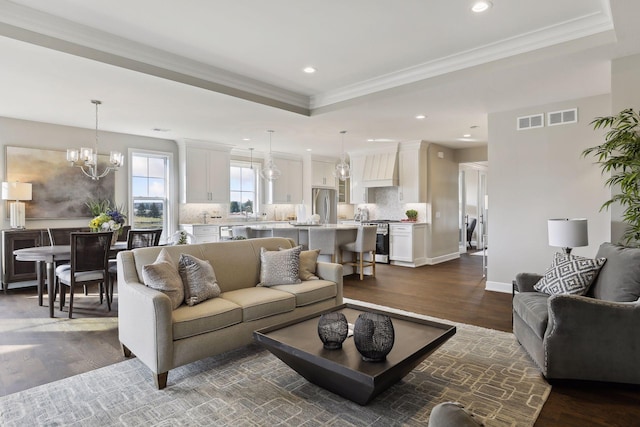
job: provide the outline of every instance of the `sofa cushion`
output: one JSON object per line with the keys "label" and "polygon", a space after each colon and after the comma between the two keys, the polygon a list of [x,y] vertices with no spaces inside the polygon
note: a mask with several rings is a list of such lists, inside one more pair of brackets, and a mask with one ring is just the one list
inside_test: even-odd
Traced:
{"label": "sofa cushion", "polygon": [[261,248],[260,253],[260,261],[261,265],[260,272],[260,282],[257,286],[271,286],[285,284],[291,284],[300,283],[299,272],[299,263],[302,246],[298,246],[290,249],[275,251],[270,251],[265,248]]}
{"label": "sofa cushion", "polygon": [[209,299],[220,296],[221,291],[217,283],[216,277],[212,266],[207,260],[203,260],[188,254],[183,254],[180,256],[178,269],[184,285],[184,293],[185,301],[189,306],[193,306]]}
{"label": "sofa cushion", "polygon": [[259,319],[270,316],[287,312],[294,310],[296,306],[296,301],[294,295],[290,293],[265,287],[251,287],[222,293],[221,297],[241,307],[243,311],[243,321],[250,321]]}
{"label": "sofa cushion", "polygon": [[320,249],[315,249],[313,250],[301,251],[300,255],[299,268],[299,276],[302,281],[312,280],[316,280],[320,279],[316,275],[316,270],[317,260],[320,253]]}
{"label": "sofa cushion", "polygon": [[596,280],[593,285],[592,293],[595,298],[609,301],[624,302],[628,302],[637,301],[640,297],[640,248],[629,248],[609,243],[603,243],[598,250],[597,257],[603,257],[607,258],[607,262],[601,270]]}
{"label": "sofa cushion", "polygon": [[221,298],[213,298],[194,306],[183,305],[172,313],[173,323],[173,339],[177,340],[206,333],[227,327],[242,322],[242,309],[236,304]]}
{"label": "sofa cushion", "polygon": [[556,252],[551,267],[546,271],[541,279],[534,286],[535,290],[551,295],[560,294],[569,294],[582,295],[586,294],[602,266],[605,264],[606,259],[602,258],[592,259]]}
{"label": "sofa cushion", "polygon": [[184,289],[182,280],[178,272],[177,267],[165,249],[163,247],[154,263],[143,266],[142,272],[143,280],[146,286],[160,291],[166,294],[170,299],[174,310],[178,308],[184,301]]}
{"label": "sofa cushion", "polygon": [[337,286],[333,281],[319,280],[308,280],[299,284],[287,285],[277,285],[270,288],[294,294],[297,307],[303,306],[333,298],[337,295]]}
{"label": "sofa cushion", "polygon": [[549,295],[543,293],[533,292],[522,292],[515,295],[513,301],[513,310],[534,332],[542,341],[548,324],[548,301]]}

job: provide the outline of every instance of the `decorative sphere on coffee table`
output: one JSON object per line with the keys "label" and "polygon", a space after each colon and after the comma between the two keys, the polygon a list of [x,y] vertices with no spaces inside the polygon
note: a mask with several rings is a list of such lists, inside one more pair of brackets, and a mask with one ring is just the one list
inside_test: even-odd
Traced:
{"label": "decorative sphere on coffee table", "polygon": [[355,323],[354,330],[354,343],[357,349],[361,353],[363,361],[372,362],[378,362],[386,360],[386,357],[393,347],[395,336],[393,325],[390,317],[383,314],[366,312],[359,315]]}
{"label": "decorative sphere on coffee table", "polygon": [[331,312],[329,313],[322,314],[318,323],[318,334],[322,342],[325,349],[333,350],[342,348],[342,344],[348,336],[348,324],[346,318],[343,313],[337,312]]}

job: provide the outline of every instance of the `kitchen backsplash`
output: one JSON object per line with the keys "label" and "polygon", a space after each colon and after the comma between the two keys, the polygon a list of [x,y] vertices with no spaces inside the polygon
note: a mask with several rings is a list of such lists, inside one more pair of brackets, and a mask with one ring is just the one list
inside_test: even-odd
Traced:
{"label": "kitchen backsplash", "polygon": [[376,219],[402,220],[407,218],[405,212],[409,209],[415,209],[418,213],[418,222],[429,222],[427,214],[427,203],[400,203],[398,200],[398,187],[382,187],[375,189],[375,204],[371,204],[357,205],[361,207],[367,207],[369,210],[369,219]]}

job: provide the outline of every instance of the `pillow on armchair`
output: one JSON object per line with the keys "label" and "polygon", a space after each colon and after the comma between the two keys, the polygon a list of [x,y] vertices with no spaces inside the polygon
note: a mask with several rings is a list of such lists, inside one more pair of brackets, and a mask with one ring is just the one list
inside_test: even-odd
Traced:
{"label": "pillow on armchair", "polygon": [[606,258],[592,259],[556,252],[551,267],[545,272],[543,276],[533,287],[537,291],[551,295],[562,294],[585,295],[602,267],[606,263]]}
{"label": "pillow on armchair", "polygon": [[619,302],[630,302],[637,301],[640,297],[640,248],[626,247],[609,243],[602,243],[597,253],[596,257],[605,257],[607,260],[606,264],[602,269],[595,282],[592,290],[593,296],[597,299]]}

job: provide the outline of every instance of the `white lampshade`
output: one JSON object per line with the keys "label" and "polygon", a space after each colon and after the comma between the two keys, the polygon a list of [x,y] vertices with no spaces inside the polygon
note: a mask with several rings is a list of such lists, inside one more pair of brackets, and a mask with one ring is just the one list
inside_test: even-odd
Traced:
{"label": "white lampshade", "polygon": [[10,200],[14,201],[10,205],[10,224],[12,228],[18,228],[20,229],[25,228],[25,204],[20,200],[32,200],[32,183],[10,182],[2,182],[2,192],[1,196],[3,200]]}
{"label": "white lampshade", "polygon": [[588,246],[588,233],[587,218],[576,218],[570,219],[566,218],[548,219],[548,240],[550,246],[566,248],[573,248],[577,247]]}
{"label": "white lampshade", "polygon": [[17,201],[22,200],[32,200],[32,183],[10,182],[2,182],[2,200],[13,200]]}

